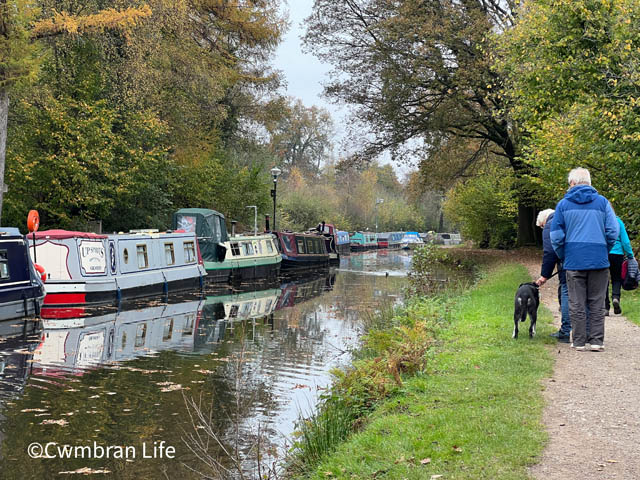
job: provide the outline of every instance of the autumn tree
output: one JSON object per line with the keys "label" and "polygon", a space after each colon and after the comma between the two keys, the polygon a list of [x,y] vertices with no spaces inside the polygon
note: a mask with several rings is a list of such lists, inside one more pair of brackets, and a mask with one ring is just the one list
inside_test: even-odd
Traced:
{"label": "autumn tree", "polygon": [[513,111],[527,133],[526,160],[537,168],[538,175],[530,179],[542,191],[541,205],[552,207],[566,189],[567,174],[571,168],[582,166],[590,169],[595,187],[610,199],[616,211],[624,220],[631,231],[640,231],[640,202],[636,193],[640,187],[637,172],[640,167],[640,87],[638,66],[640,62],[640,4],[631,0],[614,0],[609,2],[571,1],[570,0],[525,2],[520,12],[516,27],[502,38],[503,60],[499,65],[508,79],[506,92],[513,103]]}
{"label": "autumn tree", "polygon": [[[466,174],[472,166],[488,152],[506,159],[517,177],[525,175],[529,168],[520,158],[517,132],[499,92],[503,79],[492,67],[492,50],[488,39],[493,33],[507,30],[513,25],[512,1],[482,0],[426,2],[419,0],[392,2],[384,0],[316,0],[313,13],[307,20],[306,46],[322,60],[335,66],[325,92],[336,100],[352,105],[357,120],[352,137],[364,145],[358,152],[367,159],[388,150],[397,159],[409,156],[424,158],[422,168],[427,175],[433,162],[449,166],[448,177]],[[533,241],[533,211],[528,198],[519,198],[519,237],[521,244]],[[361,135],[366,127],[371,132],[370,136]],[[456,162],[447,162],[453,156]]]}

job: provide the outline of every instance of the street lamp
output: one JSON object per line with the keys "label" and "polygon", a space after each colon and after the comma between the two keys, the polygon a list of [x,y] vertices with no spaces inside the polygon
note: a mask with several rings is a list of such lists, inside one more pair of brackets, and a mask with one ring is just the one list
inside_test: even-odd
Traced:
{"label": "street lamp", "polygon": [[377,198],[375,204],[375,232],[377,237],[378,227],[378,212],[377,207],[378,205],[383,203],[385,199],[381,198]]}
{"label": "street lamp", "polygon": [[272,230],[275,231],[276,229],[276,197],[277,179],[283,171],[276,166],[271,169],[270,172],[272,176],[273,180],[273,188],[271,191],[271,195],[273,198],[273,226]]}

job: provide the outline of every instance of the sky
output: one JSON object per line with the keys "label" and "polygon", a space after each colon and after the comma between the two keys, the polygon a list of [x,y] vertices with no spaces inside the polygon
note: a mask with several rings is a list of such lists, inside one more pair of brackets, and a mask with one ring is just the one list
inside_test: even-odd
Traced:
{"label": "sky", "polygon": [[[313,0],[290,0],[282,7],[288,10],[290,27],[282,42],[277,49],[274,61],[275,68],[282,71],[286,79],[287,95],[301,99],[305,106],[310,107],[314,105],[325,108],[330,113],[334,123],[336,155],[340,155],[339,145],[346,135],[345,125],[347,121],[348,109],[341,105],[332,104],[328,99],[322,96],[323,86],[328,80],[331,66],[321,62],[313,55],[303,53],[301,37],[304,35],[305,29],[303,22],[312,12]],[[410,166],[394,164],[394,168],[397,174],[401,178],[414,168]],[[389,156],[383,156],[380,160],[381,164],[391,163]]]}

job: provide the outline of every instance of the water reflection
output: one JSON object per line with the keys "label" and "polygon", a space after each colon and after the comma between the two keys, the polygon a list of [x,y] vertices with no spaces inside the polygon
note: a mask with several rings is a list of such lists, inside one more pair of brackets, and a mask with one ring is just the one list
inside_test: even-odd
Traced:
{"label": "water reflection", "polygon": [[[201,478],[184,467],[183,463],[211,474],[209,468],[180,440],[203,426],[192,422],[184,400],[194,398],[211,417],[213,429],[222,445],[246,458],[242,468],[253,469],[258,430],[266,435],[261,440],[262,455],[271,456],[293,429],[300,409],[308,410],[331,380],[329,370],[350,362],[349,350],[358,344],[363,316],[379,308],[380,304],[400,301],[410,256],[403,252],[377,252],[354,255],[342,261],[338,270],[320,271],[310,276],[286,278],[276,284],[246,285],[238,289],[209,291],[205,298],[178,298],[166,303],[129,304],[118,310],[50,309],[44,312],[43,328],[20,326],[0,338],[0,469],[3,478],[50,478],[53,473],[88,467],[108,469],[113,478]],[[25,455],[28,444],[38,441],[74,445],[88,444],[138,446],[163,440],[176,448],[176,459],[55,459],[29,460]],[[229,469],[232,463],[211,440],[209,453]]]}

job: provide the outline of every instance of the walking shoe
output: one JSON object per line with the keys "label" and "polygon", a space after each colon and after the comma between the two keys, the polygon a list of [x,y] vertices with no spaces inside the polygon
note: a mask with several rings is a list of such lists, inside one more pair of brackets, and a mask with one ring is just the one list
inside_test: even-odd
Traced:
{"label": "walking shoe", "polygon": [[620,300],[617,298],[613,298],[612,302],[615,314],[621,314],[622,310],[621,312]]}
{"label": "walking shoe", "polygon": [[551,337],[556,339],[559,342],[565,343],[569,343],[570,339],[570,335],[564,333],[560,331],[558,331],[549,335],[551,336]]}
{"label": "walking shoe", "polygon": [[597,352],[604,351],[604,345],[592,344],[591,345],[591,351]]}
{"label": "walking shoe", "polygon": [[584,346],[574,346],[573,342],[572,344],[571,342],[571,348],[573,348],[577,351],[585,351],[586,349],[587,348],[583,345]]}

